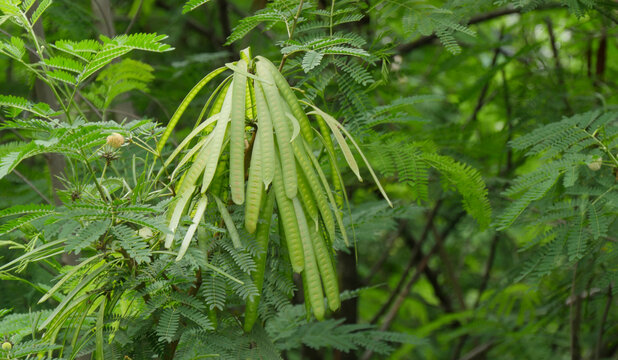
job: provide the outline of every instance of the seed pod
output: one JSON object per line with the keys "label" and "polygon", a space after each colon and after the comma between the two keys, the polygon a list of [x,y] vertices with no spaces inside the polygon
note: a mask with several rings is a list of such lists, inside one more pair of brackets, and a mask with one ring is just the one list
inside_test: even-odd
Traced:
{"label": "seed pod", "polygon": [[[245,195],[244,192],[244,162],[245,140],[245,127],[246,83],[247,85],[246,76],[241,72],[234,72],[233,88],[231,108],[230,141],[230,175],[231,195],[233,202],[239,205],[243,203]],[[247,66],[244,60],[237,61],[237,67],[241,70],[246,72]]]}
{"label": "seed pod", "polygon": [[321,277],[325,293],[328,300],[329,308],[334,311],[338,309],[341,304],[339,292],[338,280],[330,251],[324,239],[319,232],[311,228],[309,229],[313,246]]}
{"label": "seed pod", "polygon": [[330,190],[323,187],[328,184],[321,184],[314,165],[319,166],[311,163],[310,156],[312,156],[305,148],[302,139],[296,139],[292,144],[293,150],[299,165],[302,170],[307,182],[313,193],[313,197],[316,201],[317,205],[330,237],[334,239],[335,233],[335,221],[333,218],[333,214],[323,190],[330,191]]}
{"label": "seed pod", "polygon": [[253,233],[256,229],[258,221],[259,209],[261,203],[262,195],[264,191],[264,186],[262,180],[262,158],[261,144],[259,136],[256,136],[252,153],[246,192],[245,217],[245,227],[249,233]]}
{"label": "seed pod", "polygon": [[258,116],[258,135],[260,138],[262,149],[262,179],[266,188],[268,188],[272,181],[274,174],[274,160],[275,152],[274,148],[273,129],[270,111],[266,102],[262,88],[258,82],[254,82],[255,86],[255,95],[256,109]]}
{"label": "seed pod", "polygon": [[257,57],[261,62],[265,63],[267,68],[271,74],[276,86],[289,106],[294,116],[298,119],[302,135],[309,144],[313,141],[313,131],[306,114],[302,109],[295,95],[284,76],[279,71],[269,60],[262,57]]}
{"label": "seed pod", "polygon": [[[260,222],[257,227],[256,240],[260,248],[260,252],[255,256],[256,270],[253,276],[254,284],[258,290],[258,293],[261,293],[263,286],[268,247],[269,234],[274,203],[274,194],[272,191],[268,196],[260,213]],[[258,316],[258,307],[260,299],[260,295],[258,295],[247,301],[245,311],[245,315],[244,328],[245,332],[250,332]]]}
{"label": "seed pod", "polygon": [[280,162],[276,156],[275,171],[273,182],[273,189],[276,196],[277,206],[280,218],[280,222],[283,226],[286,243],[292,267],[295,272],[300,273],[304,267],[303,249],[300,236],[297,220],[292,202],[285,193]]}
{"label": "seed pod", "polygon": [[[264,83],[262,86],[270,112],[275,131],[275,136],[279,151],[281,161],[282,171],[286,195],[291,199],[295,197],[297,193],[297,189],[296,168],[292,151],[290,144],[291,135],[290,131],[289,122],[285,116],[282,103],[284,101],[275,86]],[[257,69],[259,76],[269,81],[274,82],[266,64],[263,62],[257,62]]]}
{"label": "seed pod", "polygon": [[316,319],[323,320],[325,311],[324,304],[324,295],[322,285],[320,278],[320,274],[313,247],[310,232],[302,206],[297,197],[292,200],[299,228],[304,257],[304,261],[303,280],[306,284],[305,301],[309,301]]}

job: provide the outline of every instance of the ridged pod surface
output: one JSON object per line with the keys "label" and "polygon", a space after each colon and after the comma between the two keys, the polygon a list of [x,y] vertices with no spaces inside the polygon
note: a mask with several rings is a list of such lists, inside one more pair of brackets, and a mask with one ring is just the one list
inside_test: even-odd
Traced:
{"label": "ridged pod surface", "polygon": [[275,193],[280,221],[284,230],[285,238],[292,267],[295,272],[300,273],[304,268],[304,263],[303,250],[297,220],[292,202],[286,194],[283,182],[282,172],[278,161],[275,162],[275,175],[273,181],[273,189]]}
{"label": "ridged pod surface", "polygon": [[[271,192],[267,197],[260,212],[260,221],[257,227],[256,237],[256,241],[260,249],[258,253],[255,257],[256,269],[252,276],[254,284],[258,290],[258,293],[261,293],[263,286],[268,248],[269,234],[271,223],[272,214],[274,207],[275,194]],[[258,317],[258,307],[260,299],[259,295],[247,300],[245,309],[244,330],[250,332]]]}
{"label": "ridged pod surface", "polygon": [[[297,193],[297,189],[296,168],[294,160],[294,156],[290,145],[291,135],[288,123],[289,122],[284,113],[282,103],[282,99],[277,88],[273,85],[263,82],[262,86],[264,93],[270,112],[275,131],[275,136],[279,152],[286,195],[291,199],[295,197]],[[258,75],[268,81],[274,83],[272,75],[267,64],[263,61],[258,61],[256,65]]]}
{"label": "ridged pod surface", "polygon": [[313,131],[306,113],[302,109],[299,102],[284,76],[279,71],[269,60],[262,57],[257,58],[265,63],[273,78],[278,89],[290,108],[294,116],[298,119],[302,135],[308,143],[311,143],[313,139]]}
{"label": "ridged pod surface", "polygon": [[297,219],[302,245],[305,265],[303,270],[304,274],[304,280],[306,284],[307,293],[305,293],[305,301],[309,301],[316,319],[323,320],[325,312],[324,303],[324,295],[318,266],[315,255],[309,228],[300,202],[297,197],[292,200]]}
{"label": "ridged pod surface", "polygon": [[255,88],[255,94],[256,106],[258,117],[258,135],[260,138],[262,149],[262,179],[266,189],[271,184],[274,176],[275,152],[273,133],[273,129],[270,111],[266,102],[262,88],[258,82],[254,82]]}
{"label": "ridged pod surface", "polygon": [[245,228],[250,233],[254,233],[256,229],[264,187],[262,180],[262,161],[261,140],[258,133],[254,142],[249,171],[246,193],[245,214]]}
{"label": "ridged pod surface", "polygon": [[231,197],[234,202],[239,205],[243,203],[245,198],[244,189],[244,180],[245,182],[244,167],[245,137],[245,114],[247,78],[243,73],[247,71],[247,63],[243,60],[239,60],[236,66],[244,72],[234,72],[233,89],[231,104],[230,142],[230,175]]}

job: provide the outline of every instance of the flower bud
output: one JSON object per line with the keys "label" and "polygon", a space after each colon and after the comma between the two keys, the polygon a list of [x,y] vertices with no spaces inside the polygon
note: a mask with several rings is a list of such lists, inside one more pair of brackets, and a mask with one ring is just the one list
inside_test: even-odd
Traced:
{"label": "flower bud", "polygon": [[7,351],[11,350],[12,348],[12,344],[10,342],[6,341],[2,343],[2,350]]}
{"label": "flower bud", "polygon": [[125,140],[125,139],[121,134],[117,133],[113,133],[107,137],[107,144],[114,148],[119,148],[124,144]]}
{"label": "flower bud", "polygon": [[596,171],[600,170],[603,161],[601,157],[597,156],[592,159],[593,160],[587,163],[588,168],[592,171]]}

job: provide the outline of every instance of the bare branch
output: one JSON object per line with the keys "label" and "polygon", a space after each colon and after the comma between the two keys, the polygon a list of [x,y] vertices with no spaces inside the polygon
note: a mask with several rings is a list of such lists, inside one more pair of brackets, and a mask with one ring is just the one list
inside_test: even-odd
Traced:
{"label": "bare branch", "polygon": [[[492,20],[497,18],[514,14],[523,14],[522,9],[512,8],[503,8],[474,16],[464,25],[472,25]],[[432,44],[437,39],[437,35],[431,35],[422,37],[412,42],[400,46],[396,49],[398,54],[405,54],[419,48]],[[535,9],[540,11],[560,8],[561,4],[548,4],[544,6],[541,6]]]}

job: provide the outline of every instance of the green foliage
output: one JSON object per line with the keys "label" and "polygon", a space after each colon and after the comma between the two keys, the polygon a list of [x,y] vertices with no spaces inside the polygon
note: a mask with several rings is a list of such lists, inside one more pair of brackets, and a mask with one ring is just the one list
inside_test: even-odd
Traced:
{"label": "green foliage", "polygon": [[184,14],[191,11],[196,9],[198,7],[209,2],[211,0],[188,0],[183,6],[183,14]]}
{"label": "green foliage", "polygon": [[281,310],[278,315],[268,323],[266,330],[275,341],[275,346],[281,350],[288,350],[296,348],[303,344],[314,349],[319,349],[325,347],[332,347],[346,353],[362,348],[371,350],[381,354],[387,354],[393,351],[391,343],[402,343],[419,345],[425,343],[420,339],[414,336],[398,333],[379,331],[370,325],[356,324],[343,324],[343,320],[331,319],[316,323],[307,321],[304,306],[289,306]]}
{"label": "green foliage", "polygon": [[152,81],[154,77],[152,74],[153,68],[148,64],[130,59],[125,59],[120,62],[109,66],[98,74],[97,79],[98,84],[87,96],[97,107],[106,110],[110,107],[112,101],[122,94],[137,90],[144,92],[148,92],[148,83]]}
{"label": "green foliage", "polygon": [[[520,278],[527,277],[538,278],[549,274],[556,269],[574,264],[589,256],[597,257],[596,253],[602,251],[602,246],[615,223],[617,209],[611,199],[614,188],[614,170],[618,165],[615,156],[618,129],[616,125],[617,113],[594,111],[576,115],[544,126],[514,140],[511,145],[518,150],[527,150],[527,155],[537,157],[543,164],[539,169],[516,178],[511,186],[503,194],[507,196],[520,196],[504,210],[498,219],[497,226],[504,229],[511,225],[520,217],[524,217],[524,223],[543,232],[527,248],[535,248],[535,253],[524,264]],[[544,209],[541,216],[527,217],[536,207]]]}
{"label": "green foliage", "polygon": [[[326,358],[452,359],[575,358],[608,359],[616,356],[617,234],[617,138],[615,37],[616,5],[606,1],[399,1],[381,0],[299,1],[183,1],[180,5],[162,1],[101,2],[0,0],[0,301],[0,358],[192,359],[210,357],[232,359]],[[379,183],[359,180],[375,173],[358,161],[370,162],[382,177]],[[249,46],[233,61],[240,45]],[[393,206],[380,198],[387,191]]]}

